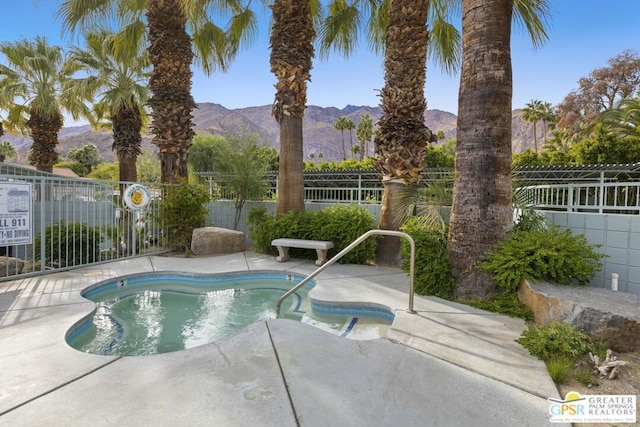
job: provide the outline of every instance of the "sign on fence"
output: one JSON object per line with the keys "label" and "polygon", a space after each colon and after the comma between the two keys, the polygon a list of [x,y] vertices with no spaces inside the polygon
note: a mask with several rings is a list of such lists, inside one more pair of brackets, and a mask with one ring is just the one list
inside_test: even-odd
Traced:
{"label": "sign on fence", "polygon": [[21,244],[28,244],[32,243],[32,223],[31,219],[32,213],[32,188],[30,183],[6,182],[0,182],[0,246],[5,246]]}

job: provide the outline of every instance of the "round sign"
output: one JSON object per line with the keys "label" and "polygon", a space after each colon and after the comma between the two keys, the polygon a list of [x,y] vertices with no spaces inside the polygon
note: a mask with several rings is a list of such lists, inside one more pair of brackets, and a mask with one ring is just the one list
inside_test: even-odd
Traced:
{"label": "round sign", "polygon": [[125,204],[129,209],[137,211],[143,209],[147,206],[151,199],[149,191],[146,187],[140,184],[131,184],[125,191],[123,199]]}

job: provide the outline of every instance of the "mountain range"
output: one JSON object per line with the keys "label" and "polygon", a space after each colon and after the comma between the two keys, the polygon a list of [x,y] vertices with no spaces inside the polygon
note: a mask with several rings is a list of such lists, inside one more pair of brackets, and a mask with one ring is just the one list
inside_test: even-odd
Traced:
{"label": "mountain range", "polygon": [[[279,128],[271,113],[271,105],[232,109],[228,109],[217,103],[200,103],[193,113],[193,120],[196,132],[226,135],[224,134],[246,131],[259,134],[264,141],[275,148],[279,148]],[[334,129],[334,124],[338,118],[343,116],[352,120],[357,125],[364,114],[369,114],[375,124],[382,114],[381,107],[359,106],[348,105],[344,108],[309,106],[305,112],[303,133],[305,160],[322,153],[324,161],[342,160],[342,132]],[[115,161],[115,153],[112,149],[112,137],[109,131],[92,131],[89,125],[63,128],[59,134],[58,153],[64,157],[72,149],[88,144],[96,144],[104,161]],[[512,117],[512,147],[515,154],[533,146],[532,124],[521,120],[521,110],[514,110]],[[434,109],[425,111],[425,124],[434,132],[443,131],[447,138],[456,136],[456,126],[457,116],[449,112]],[[18,163],[26,163],[26,153],[32,142],[30,137],[6,134],[1,138],[12,142],[18,152]],[[354,129],[351,136],[349,131],[344,132],[345,145],[349,151],[351,137],[353,144],[357,143]],[[143,138],[143,147],[156,151],[155,147],[151,143],[151,135],[145,134]]]}

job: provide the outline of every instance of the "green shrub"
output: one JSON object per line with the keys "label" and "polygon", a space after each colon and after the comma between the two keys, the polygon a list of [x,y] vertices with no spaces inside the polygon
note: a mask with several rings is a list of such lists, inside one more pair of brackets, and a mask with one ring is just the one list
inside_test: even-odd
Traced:
{"label": "green shrub", "polygon": [[487,259],[479,268],[493,274],[493,278],[500,287],[508,291],[515,292],[523,279],[540,279],[559,284],[586,284],[602,266],[601,260],[604,255],[594,251],[599,245],[590,245],[583,235],[572,235],[571,230],[561,231],[557,225],[547,228],[511,232],[508,239],[500,243],[495,250],[487,252]]}
{"label": "green shrub", "polygon": [[[374,217],[363,207],[356,205],[336,205],[319,211],[293,211],[275,216],[268,214],[264,208],[251,209],[248,216],[249,233],[257,252],[276,254],[275,249],[271,245],[272,240],[278,238],[290,238],[332,241],[335,247],[329,252],[330,256],[339,252],[363,234],[376,226]],[[375,236],[359,245],[341,259],[339,263],[365,264],[375,258]],[[314,259],[316,255],[314,251],[291,248],[289,252],[292,258]]]}
{"label": "green shrub", "polygon": [[520,215],[516,223],[512,229],[512,232],[516,232],[531,231],[541,230],[547,228],[547,226],[544,215],[538,213],[531,209],[523,209],[520,211]]}
{"label": "green shrub", "polygon": [[[339,252],[350,244],[363,234],[377,226],[374,216],[362,206],[356,205],[335,205],[316,212],[308,223],[311,227],[311,236],[316,240],[328,240],[334,243],[334,254]],[[376,237],[372,236],[355,247],[341,259],[339,263],[356,264],[365,264],[375,259],[375,247]]]}
{"label": "green shrub", "polygon": [[[57,267],[64,267],[84,264],[97,261],[99,260],[100,252],[100,245],[104,238],[99,227],[95,227],[79,222],[68,224],[62,220],[46,228],[45,233],[45,262],[49,265],[53,265]],[[39,249],[42,241],[42,236],[38,235],[35,240],[36,253],[39,253]]]}
{"label": "green shrub", "polygon": [[579,331],[572,326],[558,322],[552,322],[545,325],[539,326],[531,324],[528,328],[517,341],[533,355],[544,361],[549,361],[555,358],[564,358],[574,361],[580,357],[596,350],[596,346],[592,339],[586,333]]}
{"label": "green shrub", "polygon": [[[414,217],[406,222],[400,229],[412,237],[415,243],[416,251],[415,257],[414,288],[416,293],[423,295],[432,295],[448,299],[452,297],[453,290],[455,281],[451,273],[451,268],[448,256],[446,228],[430,225],[418,217]],[[404,238],[401,242],[401,253],[403,257],[402,270],[408,273],[410,266],[410,244]]]}
{"label": "green shrub", "polygon": [[469,301],[469,305],[470,305],[476,308],[499,313],[514,317],[530,320],[534,320],[534,314],[525,304],[520,301],[516,292],[503,291],[497,294],[495,294],[485,299],[480,298]]}
{"label": "green shrub", "polygon": [[167,232],[168,243],[172,249],[180,251],[185,251],[190,249],[193,229],[205,226],[205,223],[207,214],[206,203],[211,199],[207,190],[203,185],[183,183],[169,188],[165,192],[158,218],[153,218],[161,222]]}

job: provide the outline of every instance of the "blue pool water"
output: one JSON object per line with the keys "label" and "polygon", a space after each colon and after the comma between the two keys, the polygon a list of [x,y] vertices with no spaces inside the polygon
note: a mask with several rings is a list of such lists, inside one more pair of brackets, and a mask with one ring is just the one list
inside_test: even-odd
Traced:
{"label": "blue pool water", "polygon": [[[84,292],[82,296],[96,302],[96,311],[71,328],[66,338],[69,345],[81,351],[104,355],[141,355],[171,352],[200,346],[231,335],[253,323],[275,317],[277,300],[288,290],[301,281],[302,277],[280,273],[254,273],[221,277],[166,274],[128,277],[95,286]],[[283,301],[280,317],[300,321],[338,335],[356,339],[369,339],[383,336],[394,316],[388,312],[363,308],[336,308],[309,304],[307,293],[314,285],[310,282]]]}

